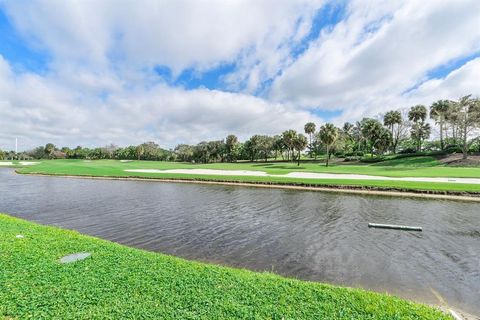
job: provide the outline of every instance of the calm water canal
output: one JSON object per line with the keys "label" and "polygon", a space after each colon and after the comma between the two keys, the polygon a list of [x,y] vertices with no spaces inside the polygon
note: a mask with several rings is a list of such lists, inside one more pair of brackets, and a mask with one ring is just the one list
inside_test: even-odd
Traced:
{"label": "calm water canal", "polygon": [[[74,179],[17,175],[11,169],[0,168],[0,211],[29,220],[70,229],[127,245],[193,259],[257,270],[268,270],[286,276],[387,292],[425,303],[440,304],[434,292],[438,292],[449,304],[480,316],[480,205],[475,203],[435,200],[404,199],[391,197],[364,196],[225,186],[213,186],[173,183]],[[368,222],[414,225],[423,226],[423,232],[410,232],[367,228]]]}

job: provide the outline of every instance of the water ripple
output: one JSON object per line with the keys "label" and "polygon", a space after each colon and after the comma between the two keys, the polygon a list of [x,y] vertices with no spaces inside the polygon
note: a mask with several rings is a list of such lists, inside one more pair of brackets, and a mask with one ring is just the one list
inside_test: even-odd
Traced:
{"label": "water ripple", "polygon": [[[126,181],[105,181],[14,175],[10,169],[2,168],[0,172],[0,211],[43,223],[71,229],[128,245],[194,259],[258,270],[266,270],[297,278],[327,282],[388,292],[427,303],[439,303],[430,291],[435,289],[451,304],[480,315],[480,212],[478,204],[439,200],[409,199],[225,186],[214,186]],[[424,232],[408,232],[367,228],[368,222],[418,225],[424,227]]]}

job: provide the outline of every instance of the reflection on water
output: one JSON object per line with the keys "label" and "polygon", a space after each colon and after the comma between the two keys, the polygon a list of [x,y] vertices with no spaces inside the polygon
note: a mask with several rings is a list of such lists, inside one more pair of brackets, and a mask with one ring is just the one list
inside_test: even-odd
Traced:
{"label": "reflection on water", "polygon": [[[269,270],[286,276],[363,288],[390,293],[427,303],[439,304],[432,290],[439,292],[448,303],[480,315],[480,205],[475,203],[433,200],[393,198],[241,187],[148,182],[73,179],[16,175],[9,169],[2,168],[0,172],[0,211],[38,222],[71,229],[128,245],[197,260],[213,262],[256,270]],[[368,222],[423,226],[423,232],[410,232],[367,228]]]}

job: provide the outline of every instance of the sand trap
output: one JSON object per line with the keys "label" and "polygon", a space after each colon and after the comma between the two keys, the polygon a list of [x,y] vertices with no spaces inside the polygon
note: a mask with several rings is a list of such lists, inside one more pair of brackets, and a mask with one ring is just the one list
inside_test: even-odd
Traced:
{"label": "sand trap", "polygon": [[151,173],[170,174],[168,173],[177,174],[184,174],[207,175],[211,175],[232,176],[270,176],[266,172],[258,171],[231,170],[224,170],[202,169],[172,169],[168,170],[148,169],[132,169],[123,171],[130,172]]}
{"label": "sand trap", "polygon": [[[39,162],[32,162],[24,161],[20,161],[19,164],[22,165],[28,166],[29,165],[35,165],[41,163]],[[16,165],[13,162],[0,162],[0,166],[9,166]]]}
{"label": "sand trap", "polygon": [[353,174],[336,174],[320,173],[298,172],[292,172],[283,176],[287,177],[298,178],[323,179],[341,179],[364,180],[380,180],[403,181],[428,182],[460,183],[473,184],[480,184],[480,178],[446,178],[424,177],[392,177],[376,176]]}
{"label": "sand trap", "polygon": [[133,160],[120,160],[120,162],[124,163],[133,162]]}
{"label": "sand trap", "polygon": [[19,164],[28,166],[29,165],[35,165],[41,163],[39,162],[34,162],[20,161]]}
{"label": "sand trap", "polygon": [[308,172],[293,172],[283,175],[272,175],[262,171],[227,170],[201,169],[173,169],[169,170],[147,169],[132,169],[123,171],[130,172],[146,173],[173,174],[183,174],[206,175],[233,176],[252,176],[275,177],[300,178],[305,179],[332,179],[371,180],[409,181],[420,182],[462,183],[467,184],[480,184],[480,178],[447,178],[413,177],[391,177],[351,174],[316,173]]}

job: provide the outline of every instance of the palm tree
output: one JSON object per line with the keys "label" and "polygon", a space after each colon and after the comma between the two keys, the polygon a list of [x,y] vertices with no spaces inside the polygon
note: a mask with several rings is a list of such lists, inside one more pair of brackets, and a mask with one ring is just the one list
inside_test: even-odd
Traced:
{"label": "palm tree", "polygon": [[356,149],[357,152],[364,150],[365,142],[364,144],[365,138],[362,133],[362,123],[361,121],[357,121],[353,127],[352,132],[352,137],[354,144],[354,150]]}
{"label": "palm tree", "polygon": [[425,106],[421,105],[412,106],[408,114],[409,120],[414,122],[416,123],[420,122],[424,122],[426,118],[427,114],[427,109]]}
{"label": "palm tree", "polygon": [[470,94],[459,99],[459,101],[455,103],[456,117],[456,121],[458,126],[460,138],[460,144],[462,151],[463,155],[463,159],[467,159],[470,143],[468,139],[471,133],[478,129],[480,126],[480,99],[476,98],[472,98]]}
{"label": "palm tree", "polygon": [[378,133],[377,137],[376,137],[374,142],[374,146],[376,150],[379,154],[384,154],[387,149],[392,145],[392,135],[390,131],[389,131],[385,128],[381,128]]}
{"label": "palm tree", "polygon": [[275,153],[274,158],[275,156],[275,160],[277,160],[278,154],[279,152],[281,155],[283,160],[283,151],[285,147],[282,137],[283,136],[277,135],[276,135],[272,138],[274,139],[273,146],[273,150]]}
{"label": "palm tree", "polygon": [[444,135],[445,127],[444,129],[446,118],[447,120],[448,115],[452,102],[448,100],[439,100],[435,102],[430,106],[430,118],[434,120],[439,125],[440,133],[440,140],[441,150],[445,149],[444,148]]}
{"label": "palm tree", "polygon": [[309,141],[310,157],[313,149],[312,142],[312,136],[315,132],[316,131],[316,127],[315,123],[311,122],[309,122],[305,124],[304,129],[305,133],[308,134],[309,138]]}
{"label": "palm tree", "polygon": [[426,123],[414,123],[411,129],[411,137],[415,140],[417,140],[417,151],[421,151],[422,141],[428,139],[431,133],[431,129],[430,124]]}
{"label": "palm tree", "polygon": [[300,164],[301,151],[305,149],[307,146],[308,142],[306,137],[302,134],[299,134],[294,138],[293,143],[294,147],[298,152],[298,159],[297,166],[301,165]]}
{"label": "palm tree", "polygon": [[293,142],[294,140],[297,135],[297,132],[294,130],[289,129],[291,130],[287,130],[282,133],[282,138],[284,143],[287,148],[287,161],[290,160],[289,154],[290,156],[290,150],[292,153],[292,160],[293,158],[293,149],[294,151]]}
{"label": "palm tree", "polygon": [[361,134],[365,141],[367,147],[368,147],[371,157],[373,158],[375,143],[376,140],[384,129],[379,121],[375,119],[369,118],[364,118],[360,123]]}
{"label": "palm tree", "polygon": [[[430,126],[425,125],[425,121],[427,116],[427,108],[422,105],[416,105],[411,108],[408,114],[409,120],[414,122],[411,133],[412,137],[417,140],[417,151],[421,151],[422,143],[424,139],[430,135]],[[428,131],[428,136],[426,134]]]}
{"label": "palm tree", "polygon": [[[384,125],[388,127],[390,129],[392,140],[392,150],[395,155],[396,152],[396,148],[398,143],[400,132],[399,128],[398,127],[402,124],[403,120],[400,111],[396,110],[392,110],[392,111],[387,112],[384,117]],[[397,125],[397,132],[394,131],[395,127],[395,125]]]}
{"label": "palm tree", "polygon": [[326,145],[327,157],[326,161],[326,165],[328,168],[329,160],[329,154],[330,148],[336,140],[338,136],[338,131],[336,127],[332,124],[331,123],[327,123],[320,128],[319,136],[321,141]]}
{"label": "palm tree", "polygon": [[349,152],[353,151],[355,142],[354,141],[354,136],[353,138],[354,130],[354,126],[353,124],[349,122],[345,122],[343,126],[341,132],[342,137],[343,135],[344,145],[344,152]]}

